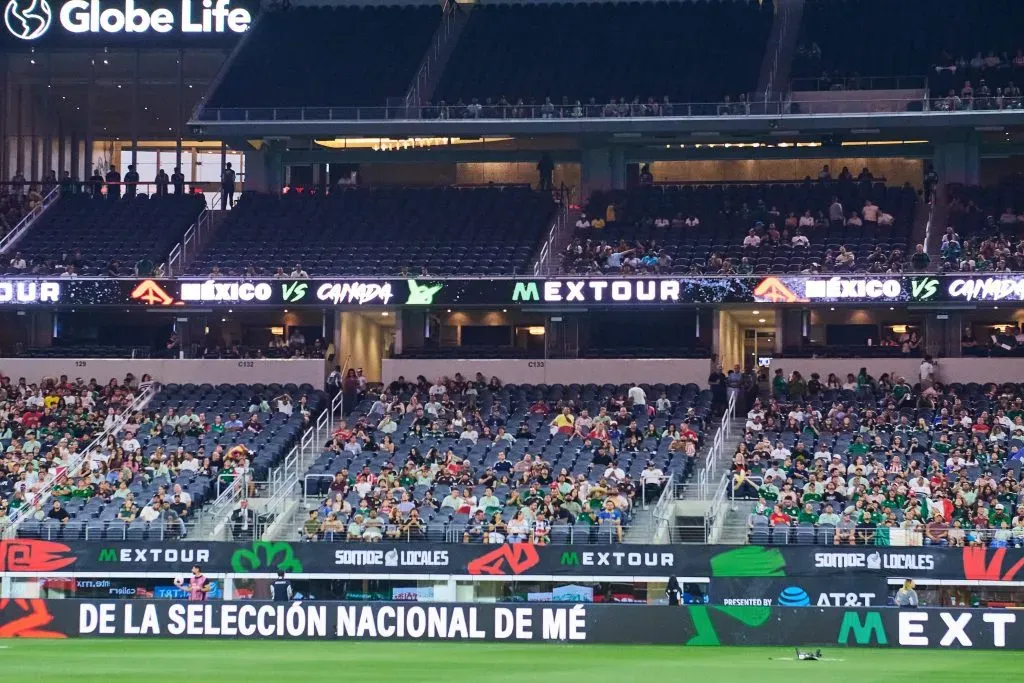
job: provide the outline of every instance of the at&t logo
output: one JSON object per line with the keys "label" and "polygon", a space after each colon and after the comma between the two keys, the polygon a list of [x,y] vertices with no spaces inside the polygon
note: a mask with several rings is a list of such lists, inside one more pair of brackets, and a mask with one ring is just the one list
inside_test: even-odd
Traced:
{"label": "at&t logo", "polygon": [[17,38],[28,41],[37,39],[46,33],[52,21],[52,10],[47,0],[8,0],[4,13],[5,24],[10,33]]}

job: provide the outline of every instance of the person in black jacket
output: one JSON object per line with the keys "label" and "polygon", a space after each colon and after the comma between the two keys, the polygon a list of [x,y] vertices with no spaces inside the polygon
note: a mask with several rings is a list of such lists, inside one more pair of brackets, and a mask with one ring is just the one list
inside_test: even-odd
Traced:
{"label": "person in black jacket", "polygon": [[272,600],[276,602],[286,602],[291,600],[293,596],[293,590],[289,581],[285,579],[285,574],[282,570],[277,573],[277,579],[271,584],[270,591]]}
{"label": "person in black jacket", "polygon": [[682,601],[682,590],[676,577],[674,576],[669,578],[666,590],[666,594],[669,606],[680,606]]}

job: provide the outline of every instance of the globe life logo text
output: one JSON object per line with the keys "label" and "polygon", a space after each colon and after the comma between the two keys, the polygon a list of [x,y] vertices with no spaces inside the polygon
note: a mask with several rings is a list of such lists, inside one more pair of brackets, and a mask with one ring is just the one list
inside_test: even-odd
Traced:
{"label": "globe life logo text", "polygon": [[[231,0],[182,0],[177,17],[172,9],[161,7],[150,10],[136,6],[134,0],[123,0],[123,4],[115,7],[106,6],[98,0],[68,0],[59,9],[59,23],[64,30],[72,34],[123,33],[143,34],[149,32],[167,34],[176,30],[190,34],[209,34],[242,33],[248,29],[252,21],[251,13],[244,8],[230,6]],[[41,37],[49,26],[48,20],[43,24],[33,18],[50,18],[50,8],[45,0],[9,0],[5,13],[5,22],[12,35],[25,40],[33,40]]]}

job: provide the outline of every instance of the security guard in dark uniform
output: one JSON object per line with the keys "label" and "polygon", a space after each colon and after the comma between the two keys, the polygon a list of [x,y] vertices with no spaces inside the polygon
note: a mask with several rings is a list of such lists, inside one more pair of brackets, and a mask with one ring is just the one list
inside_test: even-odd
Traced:
{"label": "security guard in dark uniform", "polygon": [[285,579],[285,572],[278,572],[278,578],[271,584],[271,600],[277,602],[286,602],[291,600],[293,595],[292,587],[289,581]]}

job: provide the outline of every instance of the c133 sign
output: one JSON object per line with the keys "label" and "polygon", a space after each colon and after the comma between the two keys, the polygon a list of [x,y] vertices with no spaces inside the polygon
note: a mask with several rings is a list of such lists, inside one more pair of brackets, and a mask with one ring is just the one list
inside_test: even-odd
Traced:
{"label": "c133 sign", "polygon": [[249,9],[231,6],[231,0],[182,0],[176,8],[171,1],[148,8],[138,6],[134,0],[119,2],[102,2],[98,0],[66,0],[55,14],[49,0],[7,0],[4,11],[4,19],[7,30],[13,37],[26,41],[35,41],[48,34],[55,20],[63,32],[74,34],[237,34],[245,32],[253,22]]}

